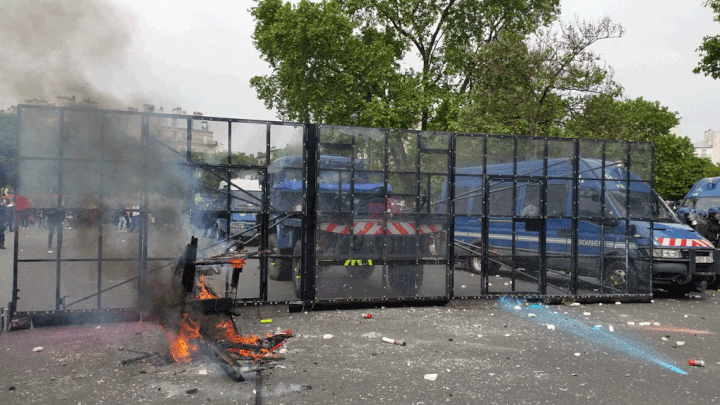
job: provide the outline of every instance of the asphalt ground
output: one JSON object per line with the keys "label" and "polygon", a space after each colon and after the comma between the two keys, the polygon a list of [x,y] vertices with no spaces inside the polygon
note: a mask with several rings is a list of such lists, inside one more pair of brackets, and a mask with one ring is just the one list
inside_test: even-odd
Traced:
{"label": "asphalt ground", "polygon": [[[513,300],[457,301],[441,306],[286,312],[281,309],[261,317],[243,317],[236,320],[241,333],[262,335],[291,329],[295,336],[286,341],[279,360],[264,365],[261,371],[244,368],[245,382],[231,379],[211,357],[198,355],[187,365],[168,361],[168,340],[161,327],[151,322],[37,328],[0,334],[0,404],[194,404],[205,403],[242,404],[460,404],[573,403],[622,404],[717,403],[720,392],[720,324],[717,313],[719,293],[711,291],[704,295],[682,299],[656,298],[650,303],[625,304],[557,305],[549,306]],[[12,275],[12,254],[10,249],[0,251],[0,302],[8,302]],[[147,354],[158,354],[123,366],[120,362]],[[382,337],[405,341],[404,346],[383,342]],[[705,367],[689,366],[690,359],[705,361]],[[272,323],[260,323],[260,318],[272,319]],[[372,319],[361,317],[370,312]]]}

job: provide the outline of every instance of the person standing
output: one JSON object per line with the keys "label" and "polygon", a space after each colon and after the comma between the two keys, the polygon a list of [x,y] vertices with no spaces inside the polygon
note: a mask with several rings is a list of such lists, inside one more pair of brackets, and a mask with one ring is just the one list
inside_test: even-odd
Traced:
{"label": "person standing", "polygon": [[31,213],[30,210],[31,206],[30,202],[27,197],[18,194],[15,198],[15,209],[17,213],[17,221],[19,222],[15,227],[21,227],[25,229],[29,229],[29,218]]}
{"label": "person standing", "polygon": [[6,249],[5,244],[5,231],[7,219],[8,211],[5,200],[0,201],[0,249]]}
{"label": "person standing", "polygon": [[139,232],[140,225],[139,221],[140,217],[140,206],[138,205],[134,205],[133,204],[132,209],[130,216],[130,227],[129,231],[132,232]]}
{"label": "person standing", "polygon": [[61,230],[62,224],[65,219],[65,214],[63,210],[55,203],[53,208],[49,209],[47,213],[48,233],[48,249],[52,248],[52,244],[54,233],[57,232],[57,245],[60,246],[62,239]]}

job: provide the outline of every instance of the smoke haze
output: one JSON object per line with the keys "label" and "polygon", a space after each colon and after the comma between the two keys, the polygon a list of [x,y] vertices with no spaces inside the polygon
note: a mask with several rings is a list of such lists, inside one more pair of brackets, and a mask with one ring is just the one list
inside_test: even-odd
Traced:
{"label": "smoke haze", "polygon": [[97,102],[100,108],[124,108],[122,101],[91,84],[87,71],[94,68],[120,68],[125,62],[125,55],[129,46],[134,28],[132,22],[134,17],[129,13],[119,9],[105,0],[1,0],[2,11],[0,15],[0,86],[1,102],[7,106],[23,102],[29,99],[41,99],[53,103],[57,95],[66,96],[76,95],[85,99],[89,98]]}

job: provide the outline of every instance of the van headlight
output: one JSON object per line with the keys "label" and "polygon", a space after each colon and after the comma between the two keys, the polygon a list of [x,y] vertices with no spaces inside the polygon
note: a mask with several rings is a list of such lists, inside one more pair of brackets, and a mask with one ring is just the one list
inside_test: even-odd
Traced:
{"label": "van headlight", "polygon": [[653,257],[656,258],[680,258],[680,250],[676,249],[653,249]]}

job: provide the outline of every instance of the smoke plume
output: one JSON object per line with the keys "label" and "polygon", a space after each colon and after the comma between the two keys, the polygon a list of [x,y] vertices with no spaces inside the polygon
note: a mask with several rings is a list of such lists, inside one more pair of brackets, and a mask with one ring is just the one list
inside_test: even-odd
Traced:
{"label": "smoke plume", "polygon": [[3,0],[0,18],[0,102],[7,106],[23,102],[29,99],[43,99],[52,103],[57,95],[68,96],[72,95],[96,101],[99,107],[110,108],[123,108],[122,102],[114,96],[95,87],[88,78],[88,70],[95,68],[121,67],[133,32],[132,17],[106,0]]}

